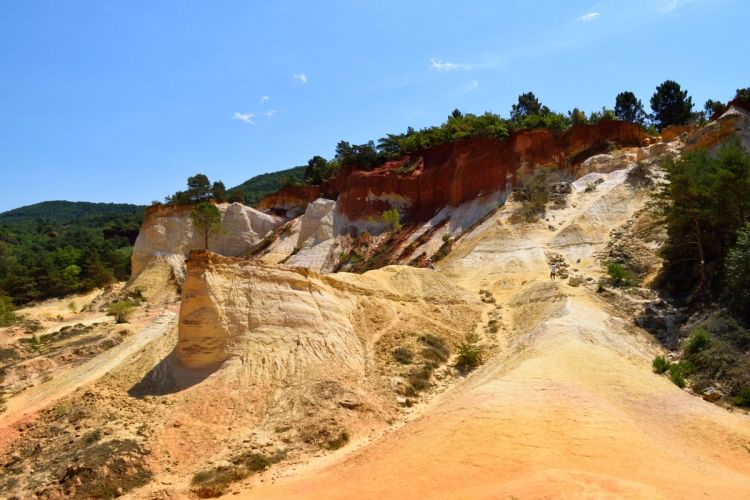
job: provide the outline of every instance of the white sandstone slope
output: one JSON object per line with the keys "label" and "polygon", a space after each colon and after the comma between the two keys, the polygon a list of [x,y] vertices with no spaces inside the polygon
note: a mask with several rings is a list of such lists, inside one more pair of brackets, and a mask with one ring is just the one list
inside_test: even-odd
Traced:
{"label": "white sandstone slope", "polygon": [[[204,248],[201,235],[196,232],[190,219],[191,206],[156,206],[149,209],[133,249],[130,287],[140,286],[147,290],[164,286],[169,281],[180,284],[184,278],[184,261],[191,250]],[[237,203],[221,203],[216,205],[222,215],[222,232],[209,240],[209,249],[222,255],[237,256],[251,249],[284,222],[282,218],[261,212],[250,207]]]}

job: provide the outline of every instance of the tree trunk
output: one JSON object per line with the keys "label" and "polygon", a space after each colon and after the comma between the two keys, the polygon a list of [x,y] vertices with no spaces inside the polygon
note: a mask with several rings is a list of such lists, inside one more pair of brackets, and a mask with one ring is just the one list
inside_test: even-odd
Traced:
{"label": "tree trunk", "polygon": [[693,217],[693,219],[696,236],[697,245],[699,253],[700,261],[700,281],[697,288],[701,291],[703,287],[706,280],[705,277],[705,260],[702,242],[702,235],[697,217]]}

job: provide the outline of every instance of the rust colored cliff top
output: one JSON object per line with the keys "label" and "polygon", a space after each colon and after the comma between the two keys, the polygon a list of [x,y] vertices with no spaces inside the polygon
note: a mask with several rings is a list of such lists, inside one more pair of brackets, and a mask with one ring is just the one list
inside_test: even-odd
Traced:
{"label": "rust colored cliff top", "polygon": [[570,167],[612,146],[639,146],[647,136],[640,126],[627,122],[606,120],[593,125],[576,125],[563,132],[546,129],[532,129],[515,132],[505,140],[481,138],[468,139],[441,145],[413,153],[369,171],[346,168],[335,177],[321,186],[286,187],[260,201],[256,208],[263,210],[286,210],[290,208],[303,208],[311,201],[320,196],[338,200],[340,210],[351,220],[367,218],[394,207],[399,208],[404,216],[416,221],[428,219],[444,206],[455,206],[480,196],[517,183],[516,177],[521,169],[530,170],[537,166]]}
{"label": "rust colored cliff top", "polygon": [[311,202],[320,197],[321,193],[320,186],[314,185],[308,185],[304,186],[286,186],[274,193],[267,195],[258,202],[254,207],[260,210],[287,210],[293,208],[299,208],[303,209]]}
{"label": "rust colored cliff top", "polygon": [[[371,171],[347,169],[322,186],[322,194],[329,198],[338,199],[340,209],[349,219],[361,219],[396,206],[408,217],[414,220],[426,220],[445,206],[455,206],[480,196],[517,183],[516,177],[520,170],[530,170],[537,166],[571,167],[592,155],[602,152],[611,146],[639,146],[647,136],[639,125],[621,121],[602,121],[595,125],[576,125],[563,132],[545,129],[524,130],[515,133],[505,140],[476,138],[446,144],[411,154],[397,161],[389,162]],[[398,168],[410,163],[414,166],[407,174]]]}

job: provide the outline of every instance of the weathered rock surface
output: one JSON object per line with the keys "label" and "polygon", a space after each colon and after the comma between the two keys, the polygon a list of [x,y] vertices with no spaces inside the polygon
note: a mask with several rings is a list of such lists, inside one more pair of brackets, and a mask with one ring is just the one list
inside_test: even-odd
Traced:
{"label": "weathered rock surface", "polygon": [[345,274],[323,275],[301,268],[268,265],[242,259],[233,259],[202,251],[193,253],[188,261],[179,324],[179,340],[175,355],[183,366],[198,369],[217,365],[232,358],[241,359],[245,367],[258,378],[284,378],[312,365],[326,365],[340,370],[360,372],[364,369],[367,340],[353,326],[365,303],[374,299],[401,310],[404,315],[430,310],[433,315],[444,316],[444,325],[467,323],[478,315],[479,301],[474,295],[454,286],[440,274],[429,270],[404,267],[392,267],[361,275]]}
{"label": "weathered rock surface", "polygon": [[[191,250],[204,247],[201,237],[195,230],[190,219],[191,205],[182,206],[155,206],[149,208],[134,247],[132,259],[132,281],[138,278],[154,258],[163,259],[173,267],[173,275],[178,282],[182,282],[184,259]],[[217,205],[222,215],[223,232],[209,240],[209,249],[222,255],[237,256],[250,249],[260,241],[267,234],[283,223],[282,218],[264,213],[238,203],[221,203]]]}

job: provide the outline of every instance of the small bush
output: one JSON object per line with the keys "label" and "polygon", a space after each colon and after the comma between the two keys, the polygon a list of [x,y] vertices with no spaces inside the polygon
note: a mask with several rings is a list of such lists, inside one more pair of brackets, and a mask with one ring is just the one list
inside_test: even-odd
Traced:
{"label": "small bush", "polygon": [[407,365],[412,363],[414,355],[413,351],[405,347],[398,347],[393,351],[393,355],[396,361],[399,363]]}
{"label": "small bush", "polygon": [[738,395],[732,398],[732,403],[737,406],[746,407],[750,407],[750,386],[746,386],[740,390]]}
{"label": "small bush", "polygon": [[433,369],[432,365],[426,364],[420,367],[413,367],[407,375],[407,379],[409,382],[414,394],[425,390],[431,387],[431,383],[430,381]]}
{"label": "small bush", "polygon": [[117,324],[126,323],[128,319],[132,313],[134,306],[131,301],[127,300],[122,300],[111,303],[108,307],[107,311],[107,315],[113,316]]}
{"label": "small bush", "polygon": [[494,319],[493,319],[489,321],[487,326],[490,333],[497,333],[499,329],[498,322],[498,320]]}
{"label": "small bush", "polygon": [[393,208],[383,212],[380,217],[382,222],[394,230],[399,230],[401,227],[400,218],[400,214],[398,210]]}
{"label": "small bush", "polygon": [[621,286],[625,284],[629,276],[629,274],[625,269],[622,264],[613,262],[607,263],[607,272],[610,278],[611,282],[614,286]]}
{"label": "small bush", "polygon": [[679,363],[671,364],[668,369],[669,376],[673,383],[679,387],[683,389],[686,385],[685,377],[691,374],[693,370],[692,364],[686,361],[680,361]]}
{"label": "small bush", "polygon": [[706,329],[698,326],[697,328],[693,329],[683,349],[684,354],[689,357],[698,353],[708,348],[711,343],[711,339],[710,335]]}
{"label": "small bush", "polygon": [[521,201],[521,206],[516,213],[519,217],[528,222],[532,222],[538,220],[540,215],[544,214],[546,205],[549,201],[549,194],[547,174],[544,169],[539,169],[530,176],[523,180],[523,185],[517,192],[516,198]]}
{"label": "small bush", "polygon": [[232,466],[221,466],[211,469],[198,472],[193,476],[191,483],[193,487],[193,491],[201,498],[208,498],[221,496],[227,492],[230,484],[234,482],[242,480],[249,476],[249,472],[242,467]]}
{"label": "small bush", "polygon": [[328,441],[326,447],[330,450],[334,450],[338,449],[342,447],[348,443],[350,438],[348,432],[343,428],[338,435],[332,439]]}
{"label": "small bush", "polygon": [[663,356],[658,356],[653,359],[652,365],[653,371],[658,374],[662,374],[666,372],[669,368],[670,364]]}
{"label": "small bush", "polygon": [[428,361],[431,361],[437,363],[444,363],[450,358],[450,351],[443,338],[433,334],[425,334],[418,339],[426,346],[421,353],[423,357]]}
{"label": "small bush", "polygon": [[479,343],[480,339],[478,335],[472,330],[466,334],[463,340],[459,345],[457,349],[458,355],[455,367],[464,372],[474,369],[482,363],[483,346]]}

